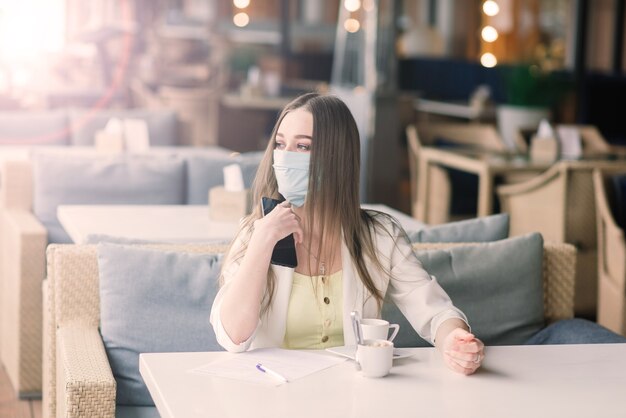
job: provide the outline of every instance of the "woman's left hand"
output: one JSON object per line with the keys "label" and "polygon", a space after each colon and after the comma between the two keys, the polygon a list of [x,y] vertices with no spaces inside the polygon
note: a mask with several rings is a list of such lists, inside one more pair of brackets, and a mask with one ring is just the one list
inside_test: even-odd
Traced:
{"label": "woman's left hand", "polygon": [[484,344],[472,334],[461,328],[456,328],[447,334],[443,342],[443,355],[444,361],[449,368],[462,374],[469,375],[475,372],[480,366],[484,358]]}

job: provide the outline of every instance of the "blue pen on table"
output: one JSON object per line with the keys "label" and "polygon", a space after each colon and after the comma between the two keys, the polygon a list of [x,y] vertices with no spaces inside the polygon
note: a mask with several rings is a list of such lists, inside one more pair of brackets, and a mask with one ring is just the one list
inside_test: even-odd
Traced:
{"label": "blue pen on table", "polygon": [[275,371],[268,368],[260,363],[256,364],[256,369],[269,375],[283,382],[287,383],[288,379],[282,375]]}

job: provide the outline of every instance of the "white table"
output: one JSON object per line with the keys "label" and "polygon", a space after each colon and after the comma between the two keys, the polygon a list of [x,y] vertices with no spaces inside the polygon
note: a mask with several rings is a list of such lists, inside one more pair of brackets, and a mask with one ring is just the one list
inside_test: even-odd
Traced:
{"label": "white table", "polygon": [[142,240],[156,242],[180,243],[187,242],[202,242],[216,240],[232,240],[239,226],[238,222],[216,222],[209,219],[208,206],[202,205],[62,205],[57,208],[57,215],[61,224],[73,241],[78,244],[85,243],[89,235],[98,234],[133,240]]}
{"label": "white table", "polygon": [[395,361],[390,375],[381,379],[365,379],[356,371],[353,362],[349,361],[295,381],[277,387],[257,385],[240,381],[188,373],[189,370],[233,354],[227,353],[155,353],[140,355],[140,371],[162,417],[168,418],[219,417],[313,417],[374,417],[378,418],[425,417],[524,417],[602,417],[626,415],[626,344],[604,344],[600,345],[567,345],[487,347],[483,367],[477,374],[467,377],[448,370],[444,365],[439,354],[432,348],[415,348],[413,357]]}
{"label": "white table", "polygon": [[[239,222],[219,222],[210,220],[208,206],[200,205],[60,205],[57,210],[58,219],[65,230],[75,243],[80,244],[85,243],[89,235],[97,234],[139,240],[158,242],[200,242],[214,240],[231,240],[237,231]],[[382,211],[390,214],[398,219],[406,230],[419,230],[424,224],[409,216],[384,205],[374,204],[367,204],[362,207]]]}

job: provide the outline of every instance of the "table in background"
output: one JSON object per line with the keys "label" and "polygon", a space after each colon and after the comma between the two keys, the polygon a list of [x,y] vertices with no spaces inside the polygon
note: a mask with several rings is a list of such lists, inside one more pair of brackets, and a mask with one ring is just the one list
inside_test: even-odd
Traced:
{"label": "table in background", "polygon": [[623,416],[626,412],[626,398],[623,390],[626,385],[626,344],[591,344],[585,345],[508,346],[487,347],[484,365],[477,374],[467,377],[448,370],[434,348],[414,348],[414,357],[396,360],[389,376],[379,379],[364,378],[356,370],[351,360],[314,374],[277,387],[253,384],[240,381],[190,373],[189,370],[236,354],[223,352],[195,353],[153,353],[140,355],[140,371],[162,417],[166,418],[223,417],[335,417],[465,417],[566,417]]}
{"label": "table in background", "polygon": [[[73,241],[78,244],[85,243],[89,235],[106,235],[131,240],[138,240],[156,242],[203,242],[217,240],[229,241],[235,236],[240,222],[213,221],[209,219],[209,207],[205,205],[60,205],[57,211],[59,221]],[[376,204],[366,204],[361,207],[383,211],[397,218],[406,230],[417,230],[422,228],[424,224],[405,214],[384,205]]]}
{"label": "table in background", "polygon": [[60,205],[57,210],[58,218],[61,224],[73,241],[78,244],[84,244],[90,235],[103,235],[141,241],[178,243],[187,242],[203,242],[217,240],[230,241],[236,233],[239,226],[238,222],[219,222],[210,220],[208,206],[204,205]]}

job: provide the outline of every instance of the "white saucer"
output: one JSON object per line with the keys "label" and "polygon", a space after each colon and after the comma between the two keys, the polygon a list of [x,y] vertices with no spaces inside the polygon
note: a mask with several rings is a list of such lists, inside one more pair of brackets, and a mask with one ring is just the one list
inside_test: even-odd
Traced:
{"label": "white saucer", "polygon": [[[328,348],[327,347],[326,351],[355,360],[356,349],[356,345],[351,345],[347,346],[340,346]],[[393,359],[399,359],[409,357],[413,355],[410,349],[400,348],[394,348],[394,352]]]}

